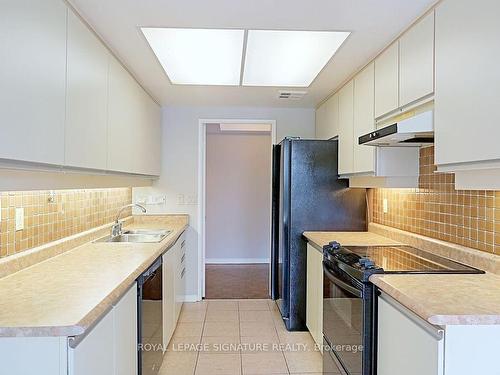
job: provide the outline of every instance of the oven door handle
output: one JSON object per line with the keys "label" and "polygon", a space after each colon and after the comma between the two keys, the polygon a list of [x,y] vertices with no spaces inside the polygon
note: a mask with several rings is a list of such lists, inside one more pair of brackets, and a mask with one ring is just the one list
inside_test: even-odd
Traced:
{"label": "oven door handle", "polygon": [[330,271],[327,267],[327,266],[323,265],[324,272],[328,279],[341,288],[351,293],[360,298],[363,298],[363,292],[354,287],[348,284],[337,277],[332,273]]}

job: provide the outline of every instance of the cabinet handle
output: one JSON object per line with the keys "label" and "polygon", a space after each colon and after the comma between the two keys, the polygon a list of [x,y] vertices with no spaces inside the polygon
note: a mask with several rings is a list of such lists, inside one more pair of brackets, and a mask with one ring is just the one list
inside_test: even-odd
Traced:
{"label": "cabinet handle", "polygon": [[184,276],[186,271],[186,267],[185,269],[184,267],[181,273],[181,280]]}
{"label": "cabinet handle", "polygon": [[184,248],[185,246],[185,240],[183,240],[181,244],[181,248]]}
{"label": "cabinet handle", "polygon": [[181,262],[182,264],[185,260],[185,258],[186,254],[184,253],[181,258]]}

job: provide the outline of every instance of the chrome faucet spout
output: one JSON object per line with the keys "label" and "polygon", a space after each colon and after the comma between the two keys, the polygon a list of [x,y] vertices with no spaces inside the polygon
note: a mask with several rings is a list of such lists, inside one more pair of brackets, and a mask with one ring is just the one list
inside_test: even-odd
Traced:
{"label": "chrome faucet spout", "polygon": [[119,220],[122,213],[125,209],[132,207],[136,207],[140,208],[143,213],[146,213],[147,211],[145,207],[139,204],[135,203],[133,204],[129,204],[122,207],[119,211],[116,217],[115,222],[111,229],[111,237],[114,237],[122,234],[122,222]]}
{"label": "chrome faucet spout", "polygon": [[119,211],[116,217],[115,222],[117,224],[123,211],[128,208],[132,207],[136,207],[140,208],[143,213],[146,213],[147,211],[145,207],[139,204],[135,203],[133,204],[129,204],[122,207]]}

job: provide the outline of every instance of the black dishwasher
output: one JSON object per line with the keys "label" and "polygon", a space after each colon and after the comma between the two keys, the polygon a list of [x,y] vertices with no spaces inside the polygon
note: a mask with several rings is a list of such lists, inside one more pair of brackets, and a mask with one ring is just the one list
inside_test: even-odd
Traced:
{"label": "black dishwasher", "polygon": [[162,274],[162,258],[160,257],[137,279],[138,287],[138,326],[138,375],[155,375],[159,372],[163,359],[163,315]]}

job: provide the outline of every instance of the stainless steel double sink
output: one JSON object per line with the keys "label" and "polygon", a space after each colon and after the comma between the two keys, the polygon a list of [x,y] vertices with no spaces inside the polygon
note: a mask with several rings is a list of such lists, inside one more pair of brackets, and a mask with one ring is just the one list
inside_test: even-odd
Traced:
{"label": "stainless steel double sink", "polygon": [[135,230],[125,230],[122,234],[115,236],[108,235],[104,237],[94,241],[94,242],[99,243],[105,242],[112,243],[159,243],[172,232],[171,230],[157,229],[137,229]]}

